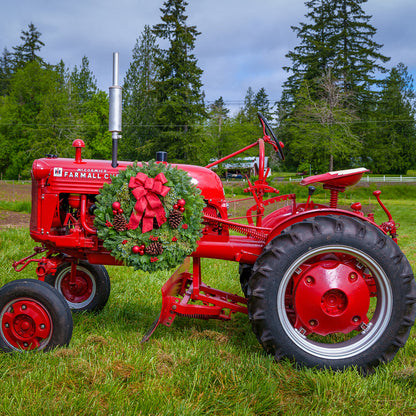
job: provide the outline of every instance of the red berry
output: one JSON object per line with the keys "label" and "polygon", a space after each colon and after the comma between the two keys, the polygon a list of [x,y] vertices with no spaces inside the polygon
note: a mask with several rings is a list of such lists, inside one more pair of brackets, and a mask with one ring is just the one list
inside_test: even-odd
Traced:
{"label": "red berry", "polygon": [[184,199],[179,199],[181,200],[177,200],[179,201],[177,202],[179,206],[183,206],[181,207],[185,206],[186,202]]}
{"label": "red berry", "polygon": [[121,205],[120,202],[116,201],[112,204],[112,208],[115,210],[116,210],[120,209]]}
{"label": "red berry", "polygon": [[173,207],[173,209],[178,210],[179,209],[179,205],[178,204],[174,204]]}
{"label": "red berry", "polygon": [[140,247],[140,250],[145,250],[145,246],[143,243]]}
{"label": "red berry", "polygon": [[145,253],[144,250],[140,250],[139,253],[142,257]]}
{"label": "red berry", "polygon": [[115,215],[119,212],[117,210],[113,210],[113,215]]}
{"label": "red berry", "polygon": [[138,254],[140,251],[140,247],[138,246],[134,246],[132,247],[132,251],[134,254]]}
{"label": "red berry", "polygon": [[119,210],[118,208],[118,213],[121,214],[123,214],[124,211],[121,207]]}
{"label": "red berry", "polygon": [[184,212],[185,211],[185,207],[183,206],[182,205],[179,209],[180,212]]}

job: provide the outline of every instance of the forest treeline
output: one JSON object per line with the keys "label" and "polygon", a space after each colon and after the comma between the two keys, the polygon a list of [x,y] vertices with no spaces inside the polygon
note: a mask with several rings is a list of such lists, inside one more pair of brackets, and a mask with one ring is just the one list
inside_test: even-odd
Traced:
{"label": "forest treeline", "polygon": [[[280,140],[284,142],[287,158],[283,166],[271,153],[274,169],[318,172],[364,166],[376,173],[391,173],[402,174],[416,167],[415,97],[412,78],[404,62],[388,70],[386,66],[390,58],[382,55],[382,46],[374,41],[376,32],[363,8],[367,0],[313,0],[304,2],[308,11],[304,21],[293,27],[299,44],[287,54],[290,64],[286,69],[288,76],[282,87],[282,96],[278,102],[271,102],[265,89],[241,91],[245,101],[239,111],[231,113],[222,96],[210,104],[205,103],[201,77],[203,72],[193,52],[200,32],[186,20],[186,0],[167,0],[162,4],[160,23],[145,26],[135,41],[130,64],[123,82],[123,131],[119,146],[119,158],[126,160],[150,160],[160,149],[168,152],[170,162],[205,164],[211,159],[223,156],[249,144],[261,134],[256,112],[261,111],[270,121]],[[64,62],[48,63],[42,57],[42,33],[31,23],[21,33],[21,43],[10,48],[5,45],[0,60],[0,175],[5,179],[29,178],[32,160],[50,154],[73,157],[72,141],[79,137],[86,142],[84,158],[111,159],[111,137],[108,131],[108,95],[97,87],[96,79],[89,67],[88,57],[84,56],[79,66],[68,68]]]}

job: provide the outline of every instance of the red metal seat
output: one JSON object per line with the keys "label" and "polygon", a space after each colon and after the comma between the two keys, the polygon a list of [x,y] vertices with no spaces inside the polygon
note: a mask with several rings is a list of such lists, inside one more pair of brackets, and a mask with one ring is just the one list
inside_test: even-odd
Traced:
{"label": "red metal seat", "polygon": [[365,168],[356,168],[354,169],[343,170],[337,171],[329,172],[322,174],[311,176],[303,179],[300,183],[302,185],[309,185],[317,183],[322,183],[325,187],[332,186],[336,187],[343,188],[354,185],[358,183],[364,173],[370,171]]}

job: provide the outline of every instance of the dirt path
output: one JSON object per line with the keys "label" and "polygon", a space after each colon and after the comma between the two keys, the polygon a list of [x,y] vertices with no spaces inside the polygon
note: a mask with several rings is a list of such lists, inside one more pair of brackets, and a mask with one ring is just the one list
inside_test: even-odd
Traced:
{"label": "dirt path", "polygon": [[[0,180],[0,201],[30,201],[31,197],[31,183],[14,184],[16,183],[6,183]],[[0,210],[0,229],[10,228],[25,227],[29,227],[30,215],[31,214],[10,211]]]}

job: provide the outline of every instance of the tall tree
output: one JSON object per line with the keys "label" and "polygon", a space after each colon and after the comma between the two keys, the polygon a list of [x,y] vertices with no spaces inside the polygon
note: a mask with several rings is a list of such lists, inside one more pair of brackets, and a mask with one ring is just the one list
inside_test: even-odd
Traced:
{"label": "tall tree", "polygon": [[210,129],[210,134],[212,138],[213,156],[215,155],[219,158],[225,155],[225,151],[224,146],[225,142],[224,131],[224,125],[229,118],[229,109],[225,105],[224,101],[222,97],[214,101],[209,107],[209,111],[208,113]]}
{"label": "tall tree", "polygon": [[7,48],[4,48],[2,56],[0,58],[0,96],[7,94],[11,77],[13,70],[13,55],[9,52]]}
{"label": "tall tree", "polygon": [[158,76],[155,85],[155,95],[158,106],[156,114],[156,122],[159,126],[161,133],[158,140],[159,150],[167,149],[171,157],[177,160],[186,160],[198,162],[200,157],[203,153],[204,141],[200,126],[206,114],[203,98],[201,76],[203,71],[198,67],[197,60],[192,52],[195,46],[196,37],[200,34],[195,27],[187,25],[186,7],[188,3],[184,0],[166,0],[161,10],[162,14],[161,18],[162,22],[153,27],[153,33],[157,38],[168,41],[168,49],[160,49],[156,61]]}
{"label": "tall tree", "polygon": [[76,65],[70,75],[70,84],[71,94],[75,95],[75,99],[80,105],[90,100],[93,96],[98,91],[96,79],[89,66],[89,60],[85,55],[82,59],[81,67],[79,69]]}
{"label": "tall tree", "polygon": [[157,111],[157,103],[155,97],[154,86],[157,74],[157,69],[155,61],[156,53],[157,49],[156,38],[152,32],[150,27],[146,25],[139,39],[136,40],[132,55],[132,61],[126,74],[123,87],[123,137],[120,143],[120,156],[129,160],[147,160],[154,157],[154,152],[158,146],[157,141],[159,134],[159,130],[155,123],[155,115]]}
{"label": "tall tree", "polygon": [[1,163],[0,170],[7,178],[30,177],[30,169],[33,159],[43,156],[47,153],[58,153],[62,156],[69,156],[70,149],[73,138],[63,126],[67,125],[67,94],[61,87],[59,76],[56,71],[46,68],[42,68],[38,62],[34,61],[29,63],[14,74],[11,80],[9,95],[3,98],[3,104],[0,108],[0,132],[5,140],[1,145],[2,153],[0,157]]}
{"label": "tall tree", "polygon": [[[365,143],[368,126],[362,122],[371,119],[376,106],[377,74],[384,71],[383,64],[389,60],[379,52],[382,46],[373,40],[376,30],[370,23],[371,17],[364,13],[362,6],[368,0],[309,0],[304,3],[308,7],[307,22],[291,28],[296,32],[300,44],[286,56],[291,60],[291,65],[285,68],[290,74],[283,87],[282,97],[279,103],[278,110],[280,121],[280,133],[285,137],[289,148],[293,139],[291,130],[287,123],[289,119],[292,124],[301,123],[302,119],[297,120],[295,116],[303,113],[297,109],[297,98],[306,82],[310,99],[316,101],[318,106],[321,101],[322,93],[320,80],[327,71],[331,71],[333,78],[337,80],[337,85],[340,94],[345,94],[342,102],[355,110],[355,116],[360,117],[362,123],[356,123],[353,130],[353,135],[361,137]],[[300,161],[293,161],[297,166]]]}
{"label": "tall tree", "polygon": [[304,2],[308,9],[307,16],[308,22],[292,27],[300,41],[300,45],[286,55],[292,62],[292,66],[284,67],[287,71],[292,73],[284,85],[284,97],[289,100],[294,97],[303,80],[311,81],[322,76],[326,70],[330,69],[335,78],[341,80],[343,90],[353,92],[352,98],[359,98],[362,94],[366,94],[377,81],[376,75],[379,71],[386,72],[382,64],[390,59],[379,52],[383,45],[378,44],[373,39],[377,31],[370,23],[371,16],[366,15],[361,6],[369,0],[312,0]]}
{"label": "tall tree", "polygon": [[405,174],[408,169],[413,168],[416,164],[416,137],[415,114],[415,95],[413,87],[413,78],[404,64],[400,63],[390,71],[388,77],[384,80],[374,116],[373,125],[365,145],[365,163],[375,172]]}
{"label": "tall tree", "polygon": [[20,46],[13,47],[14,51],[14,63],[16,68],[20,68],[29,62],[35,61],[43,65],[45,64],[44,60],[37,54],[45,44],[40,40],[41,34],[33,23],[28,24],[28,30],[22,30],[20,38],[23,42]]}
{"label": "tall tree", "polygon": [[[264,87],[262,87],[256,94],[254,98],[254,107],[256,108],[257,112],[261,112],[264,117],[270,121],[271,121],[271,119],[272,113],[271,115],[270,101]],[[256,117],[257,119],[257,115],[256,113]]]}
{"label": "tall tree", "polygon": [[[291,150],[300,162],[298,168],[301,171],[305,170],[305,166],[310,166],[315,170],[334,170],[334,164],[341,167],[347,157],[358,157],[361,147],[361,143],[353,133],[350,126],[356,118],[354,113],[347,104],[348,95],[343,92],[340,84],[328,70],[319,81],[319,88],[310,88],[309,81],[305,80],[296,98],[297,104],[292,119],[288,119],[288,129],[292,137]],[[313,98],[310,91],[319,91],[318,98]]]}

